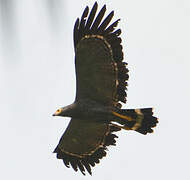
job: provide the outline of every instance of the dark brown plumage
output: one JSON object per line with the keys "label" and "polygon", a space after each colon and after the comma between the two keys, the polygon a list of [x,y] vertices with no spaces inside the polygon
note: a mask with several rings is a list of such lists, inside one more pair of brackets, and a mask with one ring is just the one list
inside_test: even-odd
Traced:
{"label": "dark brown plumage", "polygon": [[[121,105],[120,102],[126,103],[126,90],[128,75],[127,63],[123,61],[123,55],[120,36],[121,30],[119,29],[115,30],[116,26],[118,25],[119,19],[110,25],[109,25],[114,15],[113,11],[102,21],[107,7],[104,5],[97,16],[96,15],[98,5],[95,3],[89,15],[88,5],[85,9],[80,20],[77,18],[74,28],[75,65],[76,69],[77,90],[75,102],[68,106],[58,109],[54,115],[57,116],[66,116],[72,118],[65,132],[61,138],[58,145],[54,151],[56,154],[58,159],[62,159],[66,167],[71,167],[76,171],[79,169],[85,176],[85,170],[92,175],[91,168],[98,164],[102,158],[106,156],[107,147],[111,145],[115,146],[117,137],[114,133],[122,129],[129,130],[134,130],[142,134],[145,134],[153,132],[152,127],[155,127],[157,123],[157,118],[153,116],[152,108],[134,109],[121,109]],[[120,123],[118,125],[114,123],[114,122]]]}

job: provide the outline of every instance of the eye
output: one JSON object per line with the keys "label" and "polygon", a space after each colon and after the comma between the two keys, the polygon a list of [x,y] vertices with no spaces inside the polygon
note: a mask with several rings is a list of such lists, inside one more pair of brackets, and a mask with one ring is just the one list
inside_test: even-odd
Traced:
{"label": "eye", "polygon": [[57,113],[60,113],[61,111],[61,109],[59,109],[58,108]]}

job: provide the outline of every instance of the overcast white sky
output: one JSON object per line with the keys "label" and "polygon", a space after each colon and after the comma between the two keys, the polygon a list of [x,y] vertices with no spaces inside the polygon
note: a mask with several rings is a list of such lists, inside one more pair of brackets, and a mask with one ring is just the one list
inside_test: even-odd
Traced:
{"label": "overcast white sky", "polygon": [[0,179],[7,180],[18,179],[23,180],[44,179],[48,180],[79,179],[122,179],[137,180],[184,179],[190,179],[189,170],[190,161],[189,134],[190,120],[189,113],[190,89],[190,0],[126,0],[98,1],[99,9],[107,3],[107,15],[111,10],[115,10],[115,19],[122,18],[119,25],[122,29],[122,36],[125,57],[125,61],[129,63],[130,74],[128,96],[128,103],[122,107],[129,108],[154,107],[156,116],[161,120],[154,133],[146,136],[133,132],[124,131],[120,132],[116,147],[110,148],[107,156],[93,170],[93,176],[83,177],[80,173],[76,173],[71,169],[67,169],[61,161],[56,159],[55,154],[52,153],[69,122],[69,118],[55,118],[51,116],[57,108],[72,103],[75,97],[75,82],[73,36],[73,26],[77,17],[81,16],[86,5],[93,6],[94,0],[64,0],[0,0],[0,117],[1,121],[0,130],[0,170],[1,168]]}

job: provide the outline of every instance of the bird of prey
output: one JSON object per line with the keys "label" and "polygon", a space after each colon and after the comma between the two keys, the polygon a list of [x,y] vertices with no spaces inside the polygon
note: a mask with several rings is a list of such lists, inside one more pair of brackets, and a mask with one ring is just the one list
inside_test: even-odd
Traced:
{"label": "bird of prey", "polygon": [[107,147],[111,145],[115,145],[117,136],[113,133],[122,129],[129,130],[133,130],[142,134],[152,133],[153,132],[152,128],[155,127],[158,121],[156,117],[153,116],[152,108],[132,109],[121,109],[121,102],[126,103],[126,90],[128,75],[127,63],[123,61],[123,55],[120,36],[121,30],[119,29],[115,30],[120,19],[117,20],[110,25],[109,24],[114,15],[114,10],[105,18],[103,18],[106,10],[106,5],[103,6],[97,16],[96,15],[98,5],[96,1],[92,9],[89,14],[89,7],[87,6],[84,11],[81,18],[76,20],[74,27],[74,40],[77,93],[74,103],[65,107],[59,109],[52,115],[56,116],[71,117],[70,123],[67,128],[54,151],[58,159],[62,159],[66,167],[71,167],[76,171],[79,169],[84,176],[86,171],[91,175],[91,167],[94,167],[107,153]]}

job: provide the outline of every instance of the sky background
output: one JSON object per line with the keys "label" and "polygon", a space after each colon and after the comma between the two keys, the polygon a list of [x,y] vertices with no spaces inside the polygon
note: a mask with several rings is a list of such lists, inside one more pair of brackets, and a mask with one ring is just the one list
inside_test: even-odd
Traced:
{"label": "sky background", "polygon": [[75,80],[73,34],[73,28],[76,18],[81,16],[86,4],[91,8],[95,2],[91,0],[64,0],[0,0],[0,120],[0,170],[1,168],[0,179],[7,180],[17,179],[24,180],[43,179],[47,180],[80,179],[103,179],[156,180],[164,179],[183,180],[190,179],[189,171],[190,159],[189,133],[190,121],[189,111],[190,91],[190,0],[126,0],[98,1],[99,11],[105,3],[107,7],[107,15],[111,10],[115,10],[114,20],[121,18],[119,26],[122,30],[123,49],[125,60],[129,65],[130,75],[128,92],[128,101],[124,108],[154,107],[154,111],[160,122],[156,128],[154,133],[144,136],[135,132],[124,131],[117,133],[119,137],[116,147],[110,147],[107,156],[93,170],[93,176],[84,177],[80,172],[76,173],[71,169],[66,168],[61,160],[57,160],[53,151],[69,122],[69,118],[51,117],[57,108],[73,103],[75,96]]}

